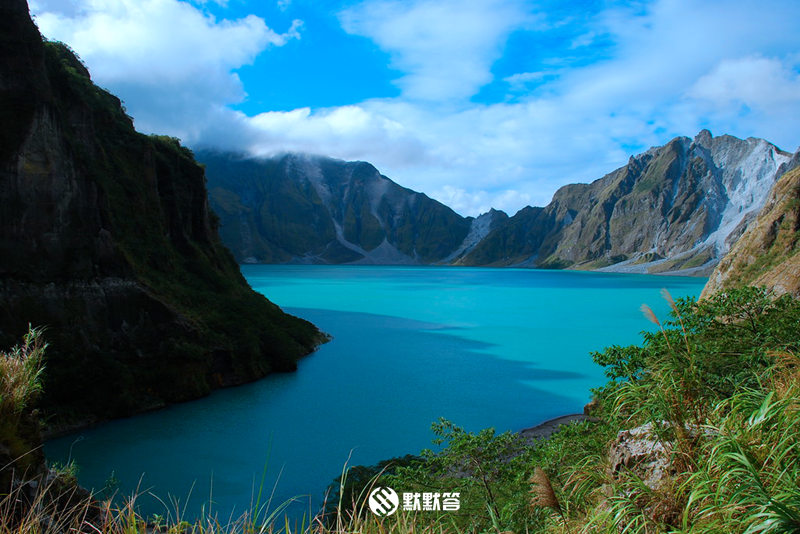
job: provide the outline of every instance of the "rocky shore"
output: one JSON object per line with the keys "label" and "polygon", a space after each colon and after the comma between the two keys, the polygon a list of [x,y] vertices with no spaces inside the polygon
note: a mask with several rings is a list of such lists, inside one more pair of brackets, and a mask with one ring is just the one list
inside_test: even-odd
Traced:
{"label": "rocky shore", "polygon": [[547,439],[557,432],[562,425],[570,424],[574,422],[589,421],[594,421],[598,419],[592,416],[582,413],[571,414],[558,417],[545,421],[532,427],[526,428],[520,431],[520,435],[528,440],[536,440]]}

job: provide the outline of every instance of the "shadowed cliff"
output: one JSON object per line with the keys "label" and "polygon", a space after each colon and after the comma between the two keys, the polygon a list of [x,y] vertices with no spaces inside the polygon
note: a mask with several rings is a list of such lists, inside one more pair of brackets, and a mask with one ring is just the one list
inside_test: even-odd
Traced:
{"label": "shadowed cliff", "polygon": [[49,346],[42,406],[60,422],[83,422],[128,414],[206,394],[212,389],[253,380],[270,372],[295,370],[297,359],[313,350],[324,337],[312,324],[286,314],[248,286],[218,235],[216,218],[208,207],[204,173],[189,151],[173,138],[138,134],[117,98],[94,85],[82,62],[62,43],[44,43],[31,19],[25,0],[8,0],[0,6],[0,298],[0,347],[12,346],[31,324],[44,326]]}

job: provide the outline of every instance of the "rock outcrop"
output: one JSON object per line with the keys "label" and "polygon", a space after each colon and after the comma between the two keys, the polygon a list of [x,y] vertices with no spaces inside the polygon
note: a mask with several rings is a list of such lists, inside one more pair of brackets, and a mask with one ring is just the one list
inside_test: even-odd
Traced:
{"label": "rock outcrop", "polygon": [[0,7],[0,290],[0,347],[12,346],[31,324],[45,327],[49,348],[43,405],[57,424],[66,421],[81,422],[123,415],[207,394],[211,389],[253,380],[268,373],[295,369],[297,359],[313,350],[323,337],[311,323],[289,316],[249,288],[232,257],[219,240],[216,218],[209,209],[202,168],[176,139],[138,134],[117,98],[94,85],[84,65],[63,43],[44,43],[30,17],[25,0],[6,0]]}
{"label": "rock outcrop", "polygon": [[441,263],[455,254],[462,254],[488,232],[495,214],[480,220],[462,217],[449,208],[423,194],[401,187],[364,162],[347,162],[316,156],[290,154],[274,158],[247,158],[228,153],[198,152],[198,158],[206,167],[211,204],[221,221],[222,238],[240,262],[279,263],[423,264]]}
{"label": "rock outcrop", "polygon": [[701,299],[722,290],[745,285],[766,286],[778,295],[789,294],[800,298],[800,220],[800,157],[795,157],[790,164],[791,171],[787,172],[775,183],[761,212],[715,269],[701,295]]}
{"label": "rock outcrop", "polygon": [[664,441],[658,438],[651,422],[641,426],[619,432],[615,440],[610,446],[608,455],[609,461],[609,475],[614,479],[618,479],[623,471],[632,472],[643,484],[652,490],[657,490],[668,481],[676,473],[671,462],[671,452],[669,442],[666,447]]}

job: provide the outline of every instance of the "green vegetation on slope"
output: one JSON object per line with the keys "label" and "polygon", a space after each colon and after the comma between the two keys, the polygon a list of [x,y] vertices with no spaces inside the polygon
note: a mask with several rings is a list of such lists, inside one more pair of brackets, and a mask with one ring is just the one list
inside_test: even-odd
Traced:
{"label": "green vegetation on slope", "polygon": [[39,444],[38,423],[29,412],[30,403],[41,393],[41,376],[43,368],[43,357],[46,347],[39,329],[29,329],[21,344],[6,351],[0,351],[0,468],[0,492],[8,491],[13,473],[36,473],[43,462],[43,455],[37,448]]}
{"label": "green vegetation on slope", "polygon": [[6,351],[0,351],[0,533],[67,532],[66,523],[76,524],[98,521],[89,500],[89,494],[77,485],[75,478],[66,471],[47,470],[41,448],[38,414],[31,405],[41,391],[44,354],[47,348],[42,329],[29,328],[21,343]]}

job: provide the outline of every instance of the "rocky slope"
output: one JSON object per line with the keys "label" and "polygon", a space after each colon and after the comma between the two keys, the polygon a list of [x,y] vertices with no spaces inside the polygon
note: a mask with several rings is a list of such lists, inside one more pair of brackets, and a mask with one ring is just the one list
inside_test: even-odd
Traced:
{"label": "rocky slope", "polygon": [[756,219],[716,267],[702,293],[701,299],[719,291],[745,285],[766,286],[779,295],[788,293],[800,298],[800,222],[800,157],[795,156],[790,164],[791,170],[783,175],[774,185],[763,208]]}
{"label": "rocky slope", "polygon": [[323,157],[293,154],[272,158],[247,158],[228,153],[198,152],[197,158],[205,165],[212,208],[220,216],[222,237],[239,261],[274,263],[328,263],[427,264],[443,262],[464,253],[487,233],[499,211],[481,219],[463,218],[447,207],[423,194],[401,187],[364,162],[346,162]]}
{"label": "rocky slope", "polygon": [[768,191],[792,156],[762,139],[741,140],[731,136],[714,137],[705,129],[693,139],[682,137],[631,158],[627,165],[590,184],[567,185],[558,190],[550,204],[543,208],[525,208],[499,226],[458,262],[465,265],[521,265],[539,267],[617,270],[632,272],[683,271],[688,274],[707,274],[725,253],[765,202]]}
{"label": "rocky slope", "polygon": [[0,224],[0,347],[12,346],[31,324],[45,326],[48,343],[44,406],[57,422],[113,417],[203,395],[213,388],[250,381],[271,371],[294,369],[297,358],[310,352],[323,337],[312,324],[290,316],[248,287],[231,255],[220,242],[215,217],[209,210],[202,168],[196,164],[190,152],[173,139],[137,134],[116,97],[94,86],[82,62],[63,44],[44,43],[29,15],[25,0],[7,0],[0,5]]}

